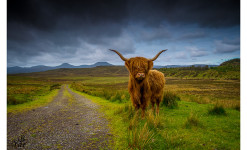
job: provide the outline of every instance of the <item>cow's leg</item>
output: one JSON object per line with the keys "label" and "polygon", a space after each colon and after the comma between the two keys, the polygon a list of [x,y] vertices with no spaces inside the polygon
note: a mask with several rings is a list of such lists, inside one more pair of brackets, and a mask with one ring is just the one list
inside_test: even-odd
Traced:
{"label": "cow's leg", "polygon": [[142,110],[142,118],[146,117],[145,116],[145,110],[148,105],[149,101],[150,101],[150,97],[149,94],[145,93],[144,94],[141,100],[141,105],[140,106]]}
{"label": "cow's leg", "polygon": [[156,102],[156,111],[157,117],[159,114],[159,108],[161,100],[161,98],[158,98]]}
{"label": "cow's leg", "polygon": [[145,117],[145,110],[146,108],[145,107],[141,107],[142,111],[142,116],[141,114],[143,120]]}
{"label": "cow's leg", "polygon": [[155,112],[155,102],[153,101],[151,101],[152,109],[153,112]]}
{"label": "cow's leg", "polygon": [[136,111],[139,110],[140,106],[139,104],[134,104],[135,109]]}

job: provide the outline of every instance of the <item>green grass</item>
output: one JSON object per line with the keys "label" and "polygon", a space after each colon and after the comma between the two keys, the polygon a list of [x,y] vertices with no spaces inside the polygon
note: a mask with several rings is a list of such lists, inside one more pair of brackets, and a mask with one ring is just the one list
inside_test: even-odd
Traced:
{"label": "green grass", "polygon": [[51,102],[56,95],[57,95],[58,91],[57,89],[52,91],[48,94],[43,96],[37,96],[36,95],[35,100],[27,102],[22,104],[14,105],[8,105],[7,108],[7,113],[19,113],[27,111],[40,107],[44,106]]}
{"label": "green grass", "polygon": [[200,122],[197,116],[198,115],[196,115],[192,113],[191,113],[189,117],[187,117],[187,121],[185,123],[185,127],[188,128],[199,127],[203,127],[203,126]]}
{"label": "green grass", "polygon": [[[147,117],[143,120],[137,117],[135,117],[136,113],[129,100],[121,101],[113,101],[109,98],[118,92],[123,91],[127,92],[127,79],[123,77],[120,81],[114,79],[114,83],[109,80],[103,82],[104,78],[99,78],[98,82],[95,82],[95,77],[92,81],[88,80],[87,82],[82,81],[72,83],[72,88],[81,92],[85,92],[82,94],[102,106],[101,110],[105,113],[108,119],[111,123],[110,125],[116,140],[114,144],[115,149],[199,149],[240,149],[240,113],[237,109],[240,104],[240,90],[239,81],[229,80],[207,80],[170,78],[166,78],[164,100],[160,111],[160,115],[157,119],[149,109],[146,114]],[[209,110],[217,103],[222,105],[227,115],[213,115],[209,114]],[[121,99],[118,95],[116,99]],[[98,94],[102,92],[105,94]],[[144,134],[145,132],[149,134]]]}
{"label": "green grass", "polygon": [[208,115],[208,110],[213,106],[210,104],[199,104],[194,102],[178,101],[178,107],[173,109],[161,106],[159,118],[155,117],[149,108],[146,113],[146,117],[143,121],[136,113],[129,102],[127,103],[118,103],[109,101],[95,96],[91,96],[80,92],[76,92],[88,98],[101,105],[101,111],[105,113],[107,118],[110,122],[111,130],[114,136],[114,144],[113,142],[114,149],[187,149],[240,149],[240,112],[233,109],[225,109],[227,113],[227,116]]}
{"label": "green grass", "polygon": [[[163,134],[170,140],[170,146],[175,148],[177,146],[189,146],[193,149],[240,149],[240,114],[238,111],[231,109],[226,109],[228,116],[212,116],[208,114],[208,109],[213,106],[206,104],[200,104],[189,102],[179,101],[179,109],[165,110],[161,111],[165,117],[165,123],[168,130]],[[188,129],[184,126],[188,121],[194,126]],[[197,115],[192,117],[191,118],[191,113]],[[203,127],[202,129],[200,125],[197,124],[201,124]]]}
{"label": "green grass", "polygon": [[59,89],[60,89],[61,84],[56,83],[48,81],[43,81],[39,79],[29,78],[31,77],[13,76],[8,76],[7,85],[7,104],[10,105],[16,105],[21,104],[35,100],[37,96],[43,96],[49,94],[52,90]]}
{"label": "green grass", "polygon": [[[112,78],[106,77],[92,77],[91,80],[88,78],[82,81],[78,82],[72,82],[71,87],[76,90],[91,95],[100,97],[108,100],[114,102],[118,102],[120,103],[125,102],[129,100],[130,96],[126,88],[128,78],[124,77],[110,77]],[[116,87],[117,85],[117,89]]]}

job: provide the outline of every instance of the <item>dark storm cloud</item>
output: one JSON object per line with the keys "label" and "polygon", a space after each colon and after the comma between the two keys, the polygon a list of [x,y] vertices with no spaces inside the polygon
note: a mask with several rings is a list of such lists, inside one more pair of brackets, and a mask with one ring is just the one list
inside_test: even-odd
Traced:
{"label": "dark storm cloud", "polygon": [[[57,27],[61,27],[65,29],[71,28],[71,26],[81,26],[83,22],[87,24],[87,23],[96,24],[104,22],[122,22],[123,19],[123,15],[126,11],[126,2],[120,0],[120,1],[107,0],[103,1],[99,0],[90,1],[64,0],[41,0],[43,1],[35,0],[27,0],[23,1],[13,0],[8,0],[8,17],[8,22],[16,21],[30,26],[28,27],[35,27],[41,30],[46,30],[53,29]],[[58,22],[62,20],[64,22]],[[69,20],[71,22],[65,22]],[[78,24],[72,24],[76,22]]]}
{"label": "dark storm cloud", "polygon": [[[107,49],[111,48],[120,50],[124,54],[131,54],[135,52],[136,48],[134,42],[151,42],[156,40],[169,39],[173,38],[173,34],[166,26],[182,28],[184,24],[195,24],[201,27],[215,28],[221,27],[221,28],[239,25],[240,21],[240,2],[232,0],[219,0],[212,2],[211,1],[181,0],[152,1],[146,0],[141,1],[121,0],[85,0],[81,1],[75,0],[7,0],[7,30],[8,64],[20,64],[25,65],[29,62],[39,61],[45,61],[41,56],[52,59],[75,58],[86,61],[95,57],[104,60],[109,53]],[[179,36],[180,40],[185,39],[202,38],[208,36],[202,31],[185,33]]]}
{"label": "dark storm cloud", "polygon": [[[58,25],[57,19],[69,18],[72,23],[79,22],[78,26],[82,26],[82,22],[91,22],[92,24],[96,24],[104,22],[118,22],[122,24],[127,23],[126,21],[134,21],[146,22],[146,26],[151,24],[158,25],[165,20],[165,21],[173,23],[193,23],[205,26],[232,26],[240,24],[240,1],[234,0],[218,0],[213,2],[206,0],[197,1],[195,0],[168,0],[160,1],[156,0],[152,1],[146,0],[138,1],[140,0],[116,0],[118,1],[110,0],[96,0],[92,1],[62,0],[27,0],[23,1],[13,0],[8,0],[8,21],[15,21],[22,22],[31,26],[37,27],[41,29],[52,29]],[[71,23],[63,22],[65,27],[71,28]]]}
{"label": "dark storm cloud", "polygon": [[[89,46],[86,46],[85,43],[102,45],[101,49],[107,49],[110,48],[104,45],[114,46],[114,43],[120,43],[118,38],[120,37],[124,24],[126,8],[126,5],[124,1],[72,1],[45,1],[31,0],[21,1],[9,0],[8,5],[8,62],[15,60],[26,63],[34,56],[38,56],[46,53],[57,54],[64,54],[60,56],[71,56],[68,54],[75,54],[79,49],[85,56],[93,50],[95,54],[95,49]],[[133,52],[134,50],[132,43],[125,42],[122,48],[128,48],[129,52]],[[129,43],[131,47],[127,47]]]}
{"label": "dark storm cloud", "polygon": [[[118,1],[79,1],[69,1],[61,0],[57,1],[51,0],[52,1],[45,0],[41,1],[35,0],[27,0],[23,1],[13,0],[8,0],[8,28],[10,29],[8,33],[8,39],[12,40],[12,38],[15,38],[15,34],[16,32],[12,29],[18,30],[18,28],[23,26],[28,29],[20,28],[20,32],[24,32],[30,30],[42,31],[45,33],[49,33],[56,37],[60,36],[59,33],[64,33],[69,32],[73,36],[87,36],[88,39],[92,36],[96,37],[111,36],[118,36],[121,32],[122,27],[124,23],[124,13],[126,10],[124,2]],[[32,39],[32,37],[24,34],[23,37]],[[13,27],[12,24],[16,24]]]}
{"label": "dark storm cloud", "polygon": [[147,26],[156,26],[164,22],[175,24],[197,24],[203,27],[226,27],[238,25],[240,24],[240,1],[236,0],[237,1],[231,0],[220,0],[214,1],[202,0],[198,1],[194,0],[168,0],[158,1],[156,0],[152,1],[146,0],[140,1],[131,1],[129,6],[130,8],[130,14],[135,14],[132,18],[137,21],[141,21],[145,20]]}

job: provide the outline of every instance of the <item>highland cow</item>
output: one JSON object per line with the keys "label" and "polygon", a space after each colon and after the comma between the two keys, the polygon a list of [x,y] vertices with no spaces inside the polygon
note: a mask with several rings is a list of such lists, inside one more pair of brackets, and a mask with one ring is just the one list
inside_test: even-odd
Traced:
{"label": "highland cow", "polygon": [[163,93],[165,82],[164,74],[156,70],[151,70],[153,66],[153,61],[156,60],[161,53],[167,50],[163,50],[158,53],[154,58],[150,59],[149,59],[142,57],[138,57],[130,58],[128,59],[122,56],[118,51],[110,49],[112,51],[118,54],[123,61],[125,61],[125,65],[129,72],[129,79],[128,88],[133,106],[138,110],[140,107],[142,110],[142,117],[146,116],[145,115],[145,110],[149,103],[150,102],[151,102],[153,111],[156,103],[156,113],[158,116],[159,112],[159,107],[161,102],[163,98]]}

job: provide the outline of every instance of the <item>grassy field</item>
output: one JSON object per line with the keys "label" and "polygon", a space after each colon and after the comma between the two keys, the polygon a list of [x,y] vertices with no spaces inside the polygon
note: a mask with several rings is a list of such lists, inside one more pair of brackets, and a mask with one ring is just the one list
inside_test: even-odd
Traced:
{"label": "grassy field", "polygon": [[159,117],[155,117],[149,108],[146,115],[146,119],[142,120],[139,118],[140,114],[136,113],[130,102],[126,97],[129,98],[127,90],[128,77],[92,77],[81,81],[73,82],[70,87],[84,96],[103,106],[101,110],[105,113],[112,124],[111,125],[113,133],[116,137],[115,146],[116,149],[123,149],[127,148],[136,149],[200,149],[240,149],[240,143],[240,82],[236,80],[205,80],[191,79],[169,78],[166,79],[165,94],[169,95],[170,92],[181,100],[177,101],[175,107],[167,107],[163,106]]}
{"label": "grassy field", "polygon": [[239,109],[240,107],[240,81],[238,80],[208,80],[190,79],[184,80],[186,79],[171,78],[167,78],[166,90],[174,92],[181,97],[182,100],[196,102],[200,104],[218,104],[222,105],[227,108],[232,108]]}
{"label": "grassy field", "polygon": [[115,149],[240,149],[240,112],[233,109],[224,109],[226,114],[211,114],[210,112],[213,110],[214,106],[210,104],[199,104],[194,102],[178,101],[178,107],[171,109],[163,106],[161,108],[159,117],[154,116],[150,108],[146,111],[146,117],[143,121],[140,117],[140,112],[135,112],[134,109],[129,102],[126,103],[112,102],[99,97],[89,95],[84,93],[77,92],[101,105],[101,109],[106,115],[111,124],[112,132],[115,137],[114,146]]}
{"label": "grassy field", "polygon": [[127,90],[128,80],[127,74],[122,74],[122,68],[117,67],[111,72],[115,73],[110,76],[109,67],[101,67],[102,70],[109,69],[105,73],[96,69],[91,70],[92,73],[84,72],[80,75],[80,69],[73,69],[77,74],[71,74],[70,70],[63,70],[61,75],[58,70],[39,73],[16,75],[8,75],[7,88],[8,104],[7,108],[9,113],[21,112],[45,105],[51,101],[56,94],[59,87],[63,84],[69,84],[72,90],[92,100],[102,106],[100,110],[105,113],[110,123],[111,130],[114,136],[114,149],[240,149],[240,80],[226,80],[220,79],[214,80],[210,79],[184,78],[171,76],[166,78],[166,82],[164,96],[165,97],[160,112],[160,116],[155,116],[149,107],[147,110],[145,119],[140,119],[140,112],[134,110],[131,104],[129,94]]}
{"label": "grassy field", "polygon": [[41,79],[27,77],[19,76],[8,76],[7,81],[7,112],[10,113],[16,113],[26,111],[37,108],[38,107],[43,106],[52,101],[57,92],[61,85],[57,82],[48,82],[40,80]]}
{"label": "grassy field", "polygon": [[[170,78],[166,78],[165,91],[176,93],[182,100],[196,102],[202,104],[218,104],[222,105],[227,108],[233,108],[240,109],[240,80],[212,80],[190,79]],[[91,77],[89,78],[85,77],[80,79],[82,81],[72,82],[72,88],[90,95],[101,97],[113,101],[117,100],[120,101],[125,101],[129,99],[129,95],[127,89],[128,81],[128,77]]]}
{"label": "grassy field", "polygon": [[146,119],[141,120],[135,112],[129,101],[124,98],[128,97],[127,87],[128,77],[113,77],[109,78],[105,77],[90,77],[92,78],[81,81],[73,82],[71,88],[78,91],[83,95],[93,100],[103,106],[102,110],[108,117],[112,124],[111,126],[115,136],[116,134],[115,149],[122,149],[128,148],[137,149],[141,149],[145,148],[150,149],[231,149],[240,149],[240,143],[240,82],[237,80],[207,80],[191,79],[167,78],[165,93],[172,93],[181,99],[177,103],[176,107],[172,107],[173,109],[163,106],[159,117],[155,117],[149,108]]}

